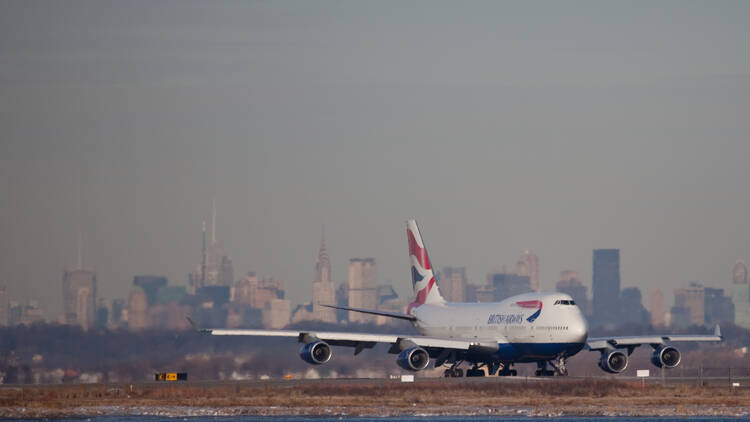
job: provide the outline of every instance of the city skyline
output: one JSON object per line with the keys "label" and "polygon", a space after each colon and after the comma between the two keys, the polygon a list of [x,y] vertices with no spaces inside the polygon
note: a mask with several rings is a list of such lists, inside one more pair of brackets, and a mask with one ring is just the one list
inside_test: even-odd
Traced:
{"label": "city skyline", "polygon": [[[206,285],[206,277],[190,274],[188,286],[170,284],[165,276],[138,275],[133,278],[133,288],[126,303],[124,299],[104,299],[96,295],[96,273],[84,268],[79,241],[77,265],[64,271],[62,286],[62,300],[66,311],[57,318],[58,323],[80,326],[84,329],[126,327],[131,330],[156,329],[188,329],[185,317],[192,317],[201,323],[217,327],[234,328],[248,326],[280,329],[292,324],[308,321],[323,323],[374,323],[381,326],[390,322],[387,318],[362,318],[358,313],[336,312],[319,306],[320,303],[402,312],[408,301],[398,295],[391,284],[377,283],[375,258],[349,258],[349,279],[336,287],[330,279],[331,266],[323,231],[321,238],[312,285],[312,300],[295,305],[286,297],[283,280],[259,279],[253,271],[236,280],[220,277],[218,267],[213,281]],[[661,325],[684,329],[691,325],[711,325],[729,322],[744,328],[750,327],[747,316],[750,303],[746,265],[739,258],[732,267],[731,289],[709,287],[695,281],[674,290],[674,303],[669,312],[664,312],[663,295],[658,287],[652,292],[647,310],[640,287],[620,287],[620,251],[616,249],[593,249],[592,296],[588,298],[587,287],[582,284],[576,271],[562,270],[555,291],[569,294],[590,319],[590,326],[613,326],[626,323]],[[465,302],[497,302],[522,293],[535,291],[539,281],[533,279],[539,271],[538,260],[532,250],[524,250],[515,271],[488,272],[485,285],[468,284],[464,267],[443,267],[438,285],[448,301]],[[0,310],[8,302],[8,325],[30,324],[44,320],[44,310],[37,301],[31,299],[22,304],[4,297],[5,288],[0,284]],[[200,274],[206,273],[206,223],[202,227],[202,263],[199,267]],[[215,234],[216,211],[213,206],[211,246],[221,245]]]}
{"label": "city skyline", "polygon": [[[201,228],[202,238],[201,255],[206,255],[208,250],[214,250],[213,254],[218,256],[213,258],[215,260],[222,257],[227,258],[224,254],[225,252],[221,246],[224,240],[217,238],[216,229],[217,221],[215,200],[213,200],[211,208],[210,219],[211,235],[210,242],[206,244],[206,234],[207,230],[206,219],[203,219]],[[531,249],[524,249],[516,265],[516,271],[508,272],[509,274],[528,275],[528,268],[524,266],[523,261],[530,256],[533,257],[535,272],[543,291],[555,291],[556,281],[546,279],[539,277],[540,267],[539,260]],[[321,260],[321,254],[325,255],[326,276],[331,277],[331,281],[334,285],[334,289],[343,284],[348,284],[350,281],[351,273],[341,279],[337,280],[330,275],[334,273],[331,269],[331,258],[329,258],[324,235],[321,241],[320,248],[318,251],[318,260]],[[288,287],[292,287],[292,291],[297,291],[298,297],[287,297],[291,302],[292,306],[299,306],[310,302],[311,295],[305,296],[305,290],[308,286],[309,280],[303,280],[296,286],[293,282],[286,281],[287,291],[289,291]],[[79,231],[78,238],[78,242],[76,248],[76,264],[67,266],[63,277],[68,277],[68,272],[77,270],[86,271],[96,275],[96,265],[91,265],[88,267],[84,267],[82,250],[82,237]],[[195,272],[189,271],[187,275],[184,279],[170,279],[170,285],[181,286],[188,288],[192,288],[196,287],[195,281],[196,273],[201,274],[201,265],[193,266]],[[698,283],[703,286],[723,288],[727,289],[726,280],[713,283],[710,281],[691,279],[680,281],[672,290],[677,291],[684,289],[686,285]],[[378,284],[386,282],[394,288],[400,297],[409,297],[411,294],[408,281],[396,282],[389,280],[382,280],[377,278],[373,281]],[[64,312],[56,313],[50,309],[55,310],[54,306],[47,308],[46,304],[41,306],[41,309],[46,310],[45,320],[51,321],[60,320],[64,320],[70,322]],[[649,285],[650,289],[637,286],[633,286],[626,283],[620,283],[620,291],[629,287],[636,287],[643,291],[643,298],[649,297],[656,291],[662,289],[662,285],[654,284]],[[590,279],[582,278],[583,286],[589,290],[589,300],[593,301],[594,284],[593,279],[594,271],[589,271]],[[10,295],[5,291],[6,299],[26,303],[31,301],[35,302],[39,301],[38,296],[33,296],[21,298]],[[491,266],[485,274],[489,276],[496,272],[505,273],[508,265],[504,264]],[[737,277],[737,269],[740,264],[745,261],[741,258],[737,258],[731,269],[731,273],[727,277],[735,281]],[[484,284],[479,280],[467,277],[466,283],[480,289]],[[105,297],[99,296],[98,299],[112,300],[123,299],[122,297]],[[229,285],[243,278],[239,277],[232,281],[226,280],[225,285]],[[665,305],[673,304],[678,307],[676,300],[673,302],[665,301]],[[362,259],[356,258],[347,258],[347,261],[359,261]],[[274,278],[274,274],[270,274],[261,273],[266,277]],[[464,277],[469,272],[464,265],[463,267]],[[619,268],[615,271],[621,276],[623,268]],[[561,271],[561,273],[570,272],[579,272],[566,269]],[[93,315],[91,315],[87,324],[91,324],[93,320]],[[214,275],[216,279],[211,283],[218,283],[218,275]],[[256,274],[255,270],[248,270],[247,273]],[[533,281],[531,281],[531,290],[534,290],[533,285]],[[374,258],[366,258],[365,261],[376,259]],[[231,256],[228,261],[231,267]],[[646,306],[647,304],[644,299],[643,305]],[[510,257],[507,262],[513,261]],[[547,288],[546,285],[551,285],[551,288]],[[595,254],[599,249],[594,249]],[[218,273],[218,268],[213,272]],[[134,274],[129,277],[137,276],[137,274]],[[217,268],[218,264],[212,265]],[[63,299],[61,307],[65,302]],[[587,271],[580,271],[585,274]],[[316,261],[316,269],[318,264]],[[123,297],[127,298],[127,294]],[[302,287],[297,289],[295,287]]]}
{"label": "city skyline", "polygon": [[20,302],[38,298],[49,320],[61,314],[60,276],[75,260],[75,241],[82,232],[85,264],[96,269],[97,296],[126,299],[135,274],[157,274],[182,285],[201,259],[201,222],[210,216],[210,198],[217,198],[219,238],[237,276],[251,271],[285,280],[289,297],[298,304],[309,295],[310,263],[315,261],[320,225],[325,223],[334,283],[345,281],[347,260],[361,255],[377,258],[379,283],[391,281],[400,295],[407,295],[409,270],[403,222],[412,216],[420,221],[436,268],[465,266],[468,281],[477,284],[502,264],[513,268],[521,251],[532,249],[540,261],[541,290],[552,290],[560,270],[576,270],[585,285],[591,287],[591,249],[620,248],[623,287],[639,287],[648,298],[652,285],[667,293],[691,281],[722,288],[736,259],[750,260],[748,165],[750,58],[744,51],[750,38],[750,4],[726,2],[591,3],[474,3],[458,7],[453,3],[216,2],[210,7],[190,1],[160,3],[52,3],[39,8],[14,0],[0,3],[0,128],[0,197],[0,284],[7,286],[5,296]]}
{"label": "city skyline", "polygon": [[[313,314],[311,307],[306,316],[296,316],[295,306],[299,309],[306,306],[315,306],[320,301],[315,301],[315,297],[320,294],[320,281],[329,282],[332,286],[324,288],[326,292],[319,296],[327,298],[326,303],[334,303],[333,294],[337,287],[348,286],[349,298],[351,302],[353,291],[351,287],[352,283],[362,283],[361,278],[369,279],[373,295],[377,286],[399,287],[391,283],[381,285],[382,281],[377,279],[374,268],[376,258],[349,258],[349,278],[338,283],[330,279],[331,269],[331,259],[328,254],[324,232],[320,241],[317,259],[315,263],[315,275],[311,284],[312,290],[311,294],[298,301],[286,301],[291,321],[316,320],[323,322],[332,322],[327,316],[321,319],[319,315]],[[86,330],[94,325],[94,306],[94,301],[105,301],[111,304],[114,301],[122,301],[124,298],[104,298],[96,296],[96,274],[95,269],[86,269],[83,265],[83,257],[81,251],[80,235],[77,250],[76,264],[66,269],[63,275],[63,293],[62,302],[68,309],[83,306],[80,304],[70,303],[70,294],[81,295],[77,293],[68,293],[76,290],[69,287],[71,274],[83,274],[87,277],[93,278],[93,293],[90,287],[85,287],[84,295],[88,297],[89,304],[84,307],[90,315],[85,316],[83,320],[76,316],[74,311],[67,311],[58,315],[45,315],[44,319],[48,321],[55,321],[83,326]],[[534,282],[528,277],[529,267],[522,264],[523,259],[532,256],[535,268],[534,273],[539,274],[539,263],[533,251],[527,249],[522,253],[515,271],[507,271],[504,264],[502,270],[487,273],[487,279],[485,284],[470,281],[466,277],[466,267],[443,267],[444,272],[450,276],[459,275],[458,281],[447,279],[441,279],[440,287],[447,292],[454,288],[453,284],[458,282],[463,292],[459,296],[463,297],[472,288],[479,290],[489,288],[493,289],[493,279],[498,276],[503,277],[525,276],[528,291],[534,291]],[[601,257],[603,253],[609,254],[605,259],[612,262],[601,268],[606,268],[605,272],[609,273],[608,277],[616,277],[616,283],[612,286],[617,292],[613,291],[608,287],[604,287],[605,291],[609,291],[610,298],[601,301],[600,305],[606,309],[612,309],[622,300],[626,300],[620,295],[627,291],[637,290],[640,298],[640,305],[651,311],[654,304],[653,297],[648,303],[646,298],[651,297],[655,294],[661,295],[661,289],[655,285],[651,291],[641,294],[641,288],[621,285],[619,281],[621,272],[620,263],[620,251],[616,249],[593,249],[593,270],[592,275],[596,273],[597,266],[602,266],[597,263],[597,255]],[[732,293],[728,283],[719,284],[720,289],[714,289],[702,282],[694,281],[687,281],[674,289],[673,309],[677,308],[688,309],[693,313],[689,316],[678,315],[683,319],[688,318],[693,324],[703,320],[703,307],[695,308],[693,304],[686,308],[683,299],[679,299],[686,291],[693,292],[700,292],[702,302],[704,286],[706,291],[726,291],[731,292],[726,296],[729,300],[733,297],[735,302],[742,301],[737,295],[739,291]],[[560,291],[570,293],[574,298],[577,294],[568,290],[576,284],[568,284],[575,279],[575,283],[580,283],[577,271],[569,270],[562,270],[555,289],[548,289],[547,291]],[[731,287],[746,286],[747,278],[747,272],[743,259],[737,259],[731,269]],[[581,298],[577,301],[585,311],[592,303],[596,307],[595,284],[593,278],[590,284],[582,283],[583,289]],[[186,283],[172,281],[170,284],[171,288],[180,287],[184,293],[187,289],[194,290],[200,286],[193,283],[195,273],[190,273]],[[258,279],[254,271],[249,271],[246,276],[230,280],[221,285],[234,289],[250,277],[254,278],[257,284]],[[211,245],[215,246],[222,243],[215,234],[216,222],[216,212],[215,205],[212,205],[212,226]],[[135,275],[135,285],[139,285],[138,279],[153,279],[160,282],[159,286],[166,286],[168,282],[167,277],[157,276],[142,276]],[[140,312],[142,321],[135,323],[136,329],[145,327],[145,314],[148,306],[144,303]],[[522,289],[515,293],[509,293],[502,290],[498,291],[499,295],[493,300],[500,300],[510,294],[522,293],[524,288],[519,285],[515,289]],[[40,307],[36,298],[32,297],[22,300],[26,303],[31,304],[42,313],[45,308]],[[365,271],[360,267],[352,274],[353,264],[371,263],[371,269]],[[206,255],[206,245],[205,240],[206,226],[204,221],[201,230],[203,235],[202,248],[202,256]],[[1,296],[5,296],[4,301],[12,300],[12,303],[18,304],[17,298],[9,297],[5,294],[5,286],[0,285]],[[737,314],[735,323],[744,327],[747,323],[743,316]],[[131,290],[129,302],[133,303],[133,294],[144,294],[140,290],[136,291]],[[600,314],[598,317],[594,308],[591,317],[601,322],[603,318]],[[491,300],[486,297],[475,296],[474,300],[484,301]],[[355,318],[354,322],[371,322],[370,319],[359,321]],[[43,314],[33,316],[32,320],[41,318]],[[219,282],[218,278],[210,285],[215,285]],[[464,297],[466,302],[473,301],[468,297]],[[399,294],[399,299],[403,300],[403,296],[395,291],[394,293]],[[486,294],[492,295],[491,291],[484,290]],[[744,293],[750,300],[750,292]],[[660,319],[652,315],[650,320]],[[272,277],[267,280],[275,284]],[[406,298],[410,297],[411,293],[406,293]],[[369,301],[374,301],[376,296],[373,296]],[[150,294],[154,295],[157,290],[153,290]],[[283,328],[283,325],[279,325],[274,328]],[[658,307],[670,304],[666,302]],[[88,283],[91,281],[84,281],[84,286]],[[363,299],[353,299],[359,302]],[[370,308],[376,308],[371,303]],[[616,314],[610,315],[616,319]],[[200,264],[197,271],[201,271]],[[448,298],[453,296],[450,292]],[[369,272],[369,276],[363,275]],[[148,289],[144,289],[148,295]],[[701,314],[693,314],[697,311]],[[282,279],[281,285],[285,284]],[[283,286],[281,291],[285,292]],[[326,309],[317,307],[315,309]],[[734,312],[732,307],[730,313]],[[219,249],[223,255],[223,250]]]}

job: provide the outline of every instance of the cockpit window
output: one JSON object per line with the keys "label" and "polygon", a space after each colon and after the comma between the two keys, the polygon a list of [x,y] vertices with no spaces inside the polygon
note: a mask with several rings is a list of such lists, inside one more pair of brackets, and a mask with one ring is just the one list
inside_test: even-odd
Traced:
{"label": "cockpit window", "polygon": [[575,305],[575,301],[571,300],[558,300],[554,302],[554,305]]}

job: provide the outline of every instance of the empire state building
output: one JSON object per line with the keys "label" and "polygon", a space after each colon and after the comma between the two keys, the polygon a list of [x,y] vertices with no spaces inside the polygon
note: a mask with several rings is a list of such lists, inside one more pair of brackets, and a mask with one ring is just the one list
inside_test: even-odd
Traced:
{"label": "empire state building", "polygon": [[331,266],[326,247],[325,238],[322,238],[315,268],[315,280],[313,283],[313,313],[312,318],[320,321],[332,323],[336,323],[336,313],[334,309],[321,306],[321,304],[331,305],[336,303],[335,298],[335,289],[334,284],[331,280]]}

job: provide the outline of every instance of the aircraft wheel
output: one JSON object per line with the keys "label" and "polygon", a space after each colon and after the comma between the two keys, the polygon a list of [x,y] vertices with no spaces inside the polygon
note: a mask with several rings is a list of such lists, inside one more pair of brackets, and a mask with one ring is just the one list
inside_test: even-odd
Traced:
{"label": "aircraft wheel", "polygon": [[468,371],[467,369],[466,376],[469,377],[482,377],[485,375],[483,370],[478,369],[469,369]]}
{"label": "aircraft wheel", "polygon": [[457,377],[463,377],[464,373],[463,374],[463,369],[460,368],[456,368],[454,371],[454,376]]}
{"label": "aircraft wheel", "polygon": [[510,375],[513,376],[517,376],[517,370],[513,369],[514,370],[510,370]]}
{"label": "aircraft wheel", "polygon": [[492,363],[487,365],[488,372],[488,376],[493,376],[498,373],[499,373],[500,364],[494,363]]}

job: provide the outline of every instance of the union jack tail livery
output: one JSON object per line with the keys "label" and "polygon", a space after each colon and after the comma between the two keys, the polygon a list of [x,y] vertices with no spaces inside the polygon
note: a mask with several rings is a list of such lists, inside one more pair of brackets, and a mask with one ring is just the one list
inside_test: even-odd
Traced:
{"label": "union jack tail livery", "polygon": [[444,298],[440,295],[426,248],[423,242],[416,222],[413,218],[407,221],[407,234],[411,267],[412,282],[415,295],[415,300],[408,307],[407,313],[411,313],[411,310],[424,304],[441,304],[445,303]]}

